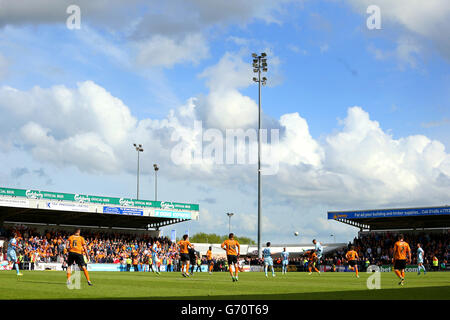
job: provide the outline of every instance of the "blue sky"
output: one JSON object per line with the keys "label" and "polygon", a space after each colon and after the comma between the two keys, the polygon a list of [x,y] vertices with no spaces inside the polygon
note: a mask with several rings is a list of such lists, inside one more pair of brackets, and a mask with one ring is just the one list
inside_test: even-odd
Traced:
{"label": "blue sky", "polygon": [[[268,86],[263,88],[262,97],[265,126],[282,128],[280,147],[277,151],[280,172],[263,178],[263,212],[265,216],[263,239],[278,242],[292,242],[292,229],[299,231],[304,242],[316,237],[328,241],[330,232],[336,234],[338,241],[349,241],[357,230],[326,220],[326,210],[382,208],[388,206],[447,205],[450,186],[450,43],[441,30],[449,29],[450,5],[443,0],[434,0],[424,5],[414,1],[361,0],[247,1],[170,1],[159,7],[155,2],[114,0],[108,4],[77,1],[81,11],[81,29],[69,30],[66,25],[68,1],[55,1],[53,6],[39,7],[39,1],[0,1],[5,10],[0,16],[0,119],[3,141],[0,145],[0,186],[132,197],[135,191],[135,156],[131,144],[138,141],[144,144],[142,190],[150,200],[154,193],[151,163],[160,163],[158,196],[165,200],[200,203],[201,220],[178,226],[179,232],[204,230],[224,234],[228,229],[226,212],[235,211],[235,233],[256,238],[256,166],[252,164],[231,166],[203,164],[198,167],[175,165],[171,156],[170,133],[181,129],[185,134],[183,141],[190,142],[194,120],[202,121],[205,129],[256,128],[257,85],[251,82],[251,52],[268,52]],[[381,13],[382,30],[368,30],[366,8],[372,4],[378,5]]]}

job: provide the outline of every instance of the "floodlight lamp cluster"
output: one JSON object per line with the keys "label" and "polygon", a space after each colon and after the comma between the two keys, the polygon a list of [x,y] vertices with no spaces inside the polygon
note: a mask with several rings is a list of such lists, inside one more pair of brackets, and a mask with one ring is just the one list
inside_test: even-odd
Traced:
{"label": "floodlight lamp cluster", "polygon": [[[255,73],[256,73],[260,74],[261,70],[263,72],[267,72],[268,68],[266,53],[262,53],[258,56],[256,53],[252,53],[253,60],[252,65],[254,74]],[[261,82],[262,85],[266,85],[267,79],[266,77],[253,77],[253,81],[256,82]]]}
{"label": "floodlight lamp cluster", "polygon": [[145,151],[144,150],[142,147],[142,144],[136,145],[138,144],[133,144],[133,145],[136,149],[136,151],[141,152]]}

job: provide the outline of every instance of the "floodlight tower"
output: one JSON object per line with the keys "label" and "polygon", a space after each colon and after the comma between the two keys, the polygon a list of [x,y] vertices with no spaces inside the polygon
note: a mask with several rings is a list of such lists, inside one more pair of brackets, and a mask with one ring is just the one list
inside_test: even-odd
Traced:
{"label": "floodlight tower", "polygon": [[155,201],[157,201],[157,173],[159,169],[159,168],[157,164],[153,164],[154,169],[155,173]]}
{"label": "floodlight tower", "polygon": [[229,218],[229,233],[231,233],[231,217],[235,214],[233,213],[226,213]]}
{"label": "floodlight tower", "polygon": [[136,198],[138,201],[139,197],[139,176],[140,172],[139,167],[139,156],[140,152],[142,152],[145,150],[142,148],[142,144],[136,145],[138,144],[133,144],[137,152],[138,157],[137,168],[137,196]]}
{"label": "floodlight tower", "polygon": [[258,257],[261,258],[262,256],[261,231],[261,85],[266,85],[267,77],[261,77],[261,72],[267,72],[267,64],[266,53],[262,53],[258,56],[256,53],[252,53],[253,63],[253,72],[259,76],[257,77],[253,77],[253,81],[258,83],[258,147],[258,234],[257,238],[258,246]]}

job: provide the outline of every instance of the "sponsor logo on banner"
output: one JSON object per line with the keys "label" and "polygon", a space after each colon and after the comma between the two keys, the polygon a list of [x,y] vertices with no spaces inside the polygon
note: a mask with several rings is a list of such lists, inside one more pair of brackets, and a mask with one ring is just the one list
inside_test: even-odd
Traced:
{"label": "sponsor logo on banner", "polygon": [[162,207],[160,208],[167,209],[174,209],[174,206],[172,202],[161,202],[160,206]]}
{"label": "sponsor logo on banner", "polygon": [[250,271],[253,272],[262,272],[263,270],[263,266],[250,266]]}
{"label": "sponsor logo on banner", "polygon": [[74,200],[81,203],[90,202],[90,198],[87,196],[76,194],[75,193]]}
{"label": "sponsor logo on banner", "polygon": [[39,191],[27,190],[26,191],[26,197],[30,199],[42,199],[43,197],[43,196]]}
{"label": "sponsor logo on banner", "polygon": [[[379,272],[392,272],[393,270],[393,266],[389,265],[383,265],[381,266],[380,267]],[[418,272],[418,266],[416,265],[407,265],[405,269],[405,272]]]}
{"label": "sponsor logo on banner", "polygon": [[46,202],[45,209],[57,210],[66,211],[77,211],[88,212],[90,207],[86,204],[69,203],[55,202]]}
{"label": "sponsor logo on banner", "polygon": [[120,205],[125,206],[133,206],[134,204],[135,203],[131,200],[123,198],[119,198],[121,199],[119,201]]}
{"label": "sponsor logo on banner", "polygon": [[153,216],[158,217],[166,218],[185,219],[191,219],[192,215],[190,212],[179,212],[175,211],[159,210],[155,210]]}
{"label": "sponsor logo on banner", "polygon": [[143,216],[143,210],[135,208],[123,207],[114,207],[104,206],[103,209],[103,213],[113,214],[128,215],[139,216]]}
{"label": "sponsor logo on banner", "polygon": [[44,263],[40,262],[35,265],[35,270],[49,270],[62,271],[62,264],[60,263]]}
{"label": "sponsor logo on banner", "polygon": [[0,206],[17,207],[28,207],[29,205],[29,200],[23,199],[13,199],[1,198],[0,196]]}

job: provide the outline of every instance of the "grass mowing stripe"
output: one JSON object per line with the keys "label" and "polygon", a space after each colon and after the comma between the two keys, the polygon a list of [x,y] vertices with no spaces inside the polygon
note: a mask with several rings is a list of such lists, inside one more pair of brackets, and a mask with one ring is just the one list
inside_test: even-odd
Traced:
{"label": "grass mowing stripe", "polygon": [[80,273],[81,285],[81,290],[69,290],[66,285],[66,276],[64,272],[24,271],[24,275],[18,278],[13,271],[1,271],[0,276],[0,299],[186,299],[392,299],[450,299],[450,273],[442,272],[430,272],[425,275],[418,275],[414,273],[406,273],[406,283],[403,288],[398,285],[399,279],[392,273],[381,273],[381,290],[368,290],[366,284],[369,274],[361,272],[358,280],[353,273],[326,273],[309,275],[305,273],[289,273],[285,276],[278,273],[276,277],[265,277],[264,273],[240,273],[238,282],[232,282],[229,273],[220,273],[208,274],[196,273],[190,278],[183,278],[180,273],[164,273],[157,275],[149,273],[105,272],[91,272],[90,276],[94,286],[88,288],[84,275]]}

